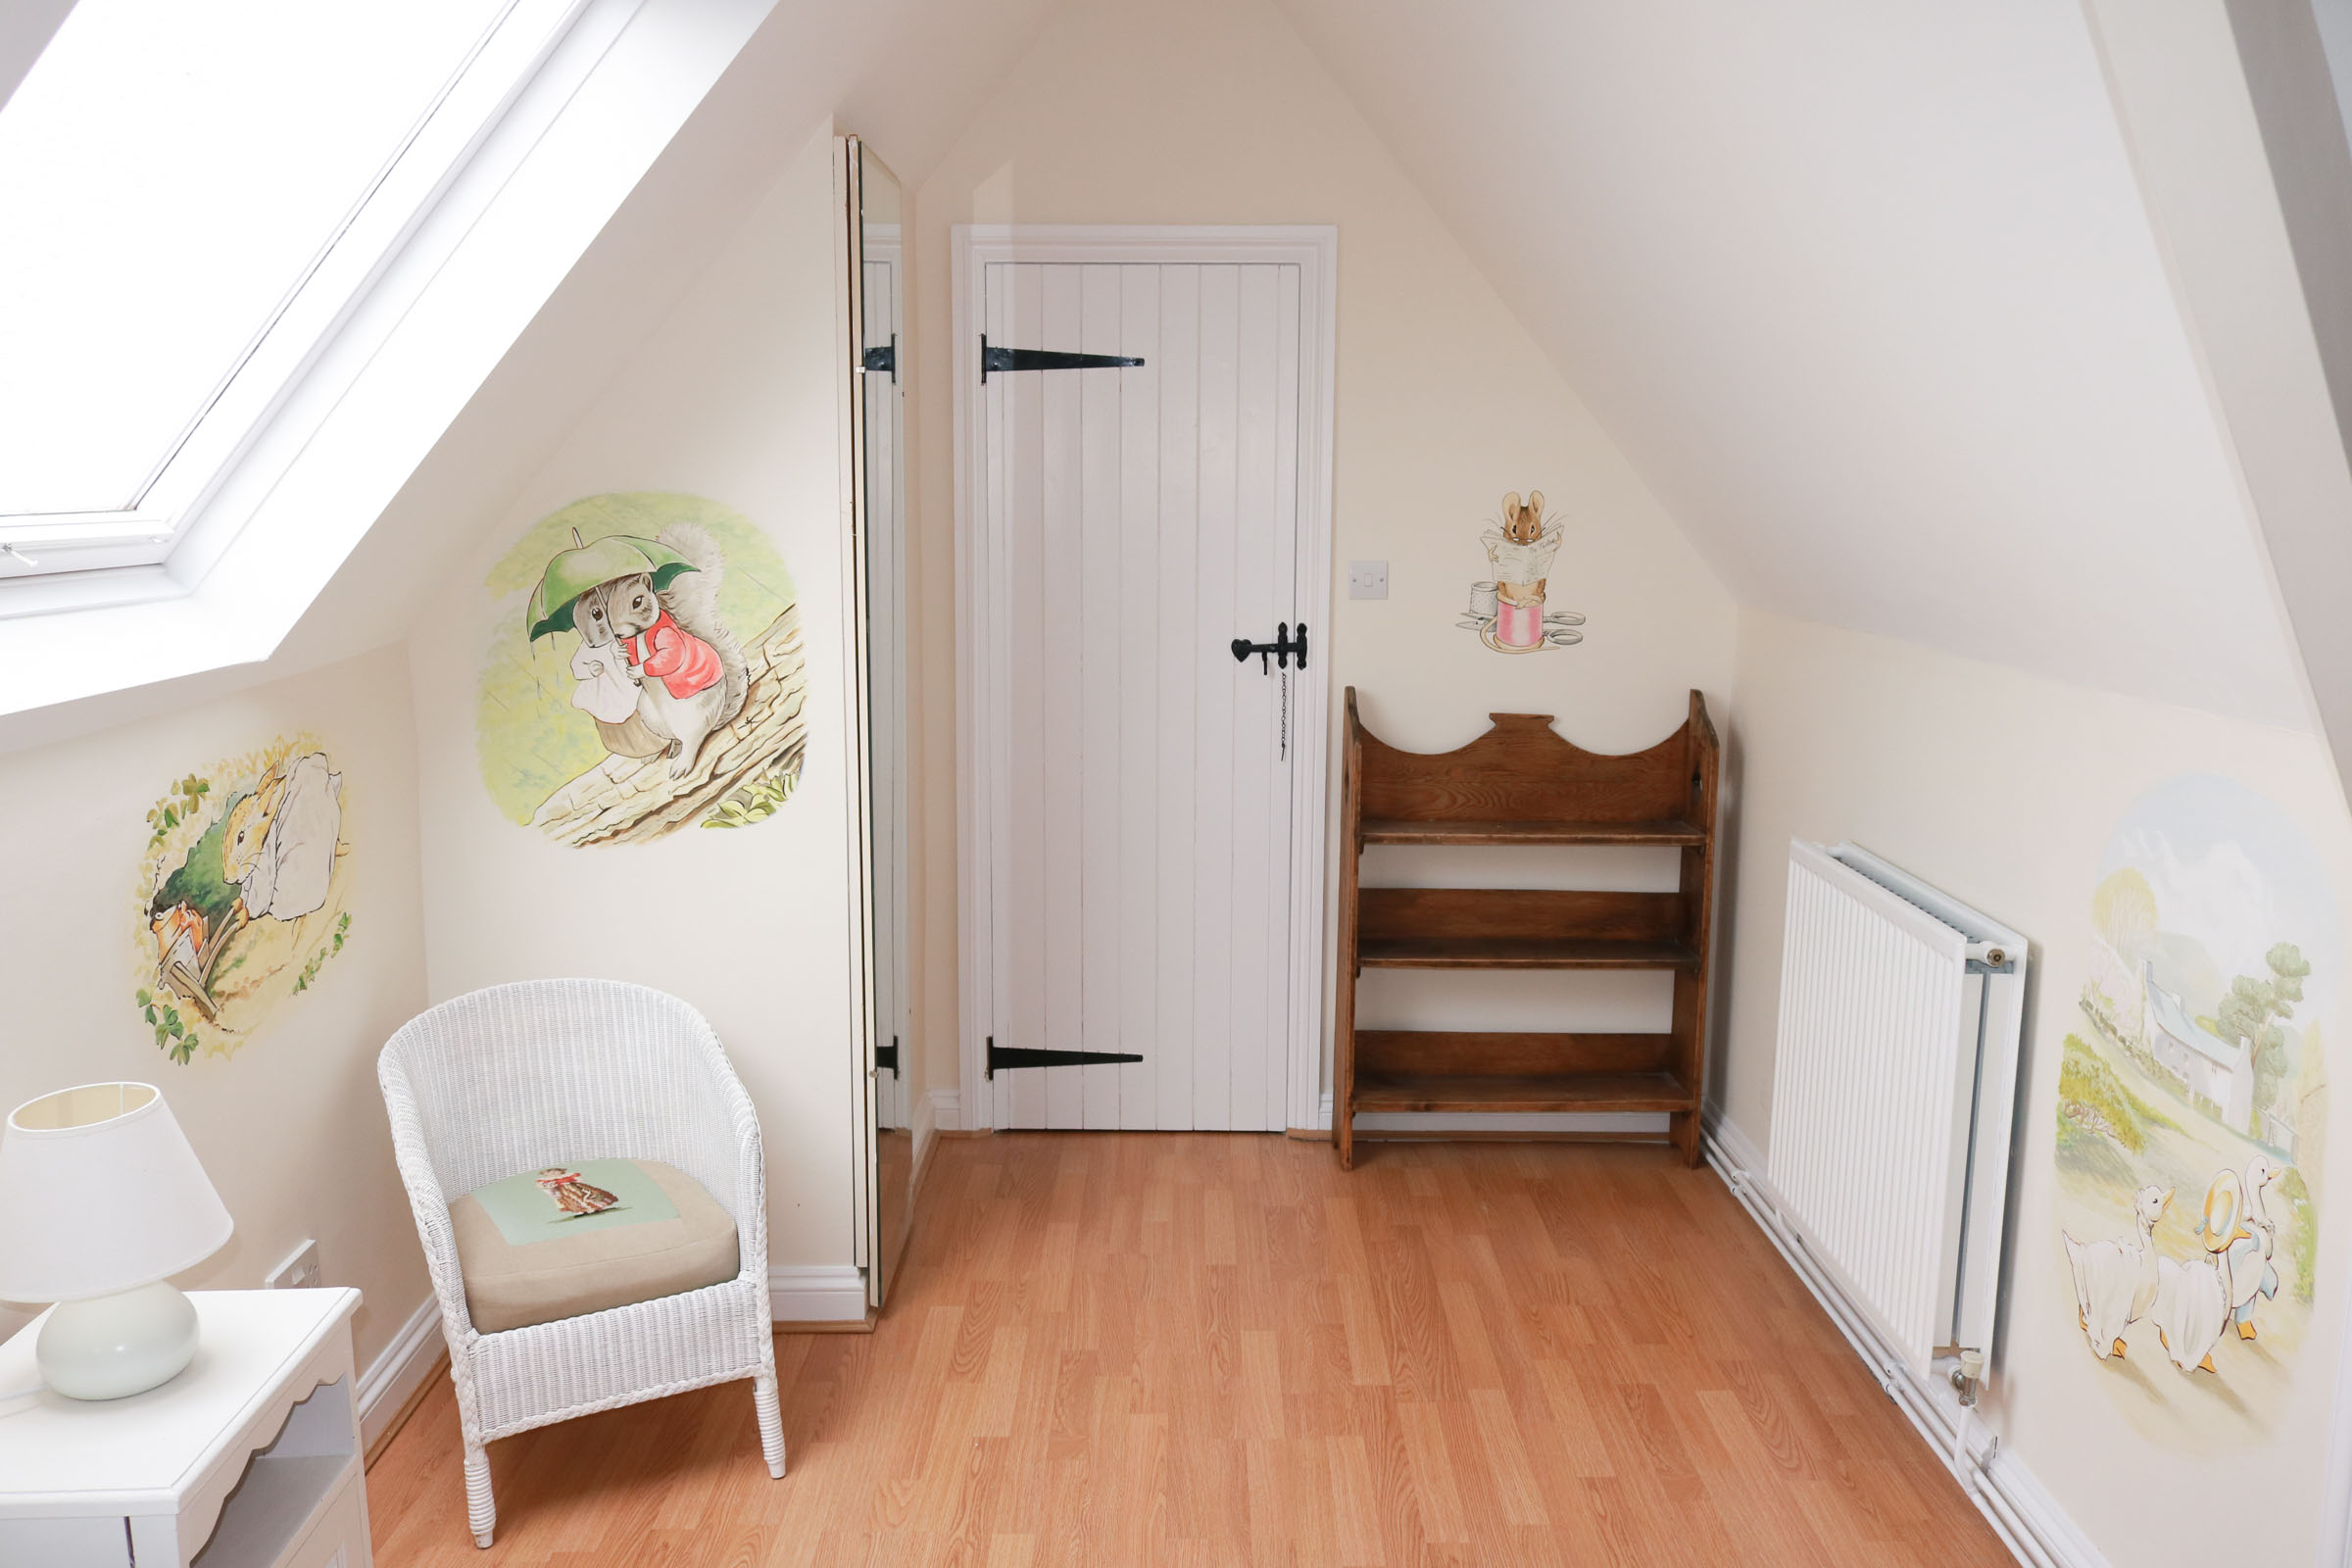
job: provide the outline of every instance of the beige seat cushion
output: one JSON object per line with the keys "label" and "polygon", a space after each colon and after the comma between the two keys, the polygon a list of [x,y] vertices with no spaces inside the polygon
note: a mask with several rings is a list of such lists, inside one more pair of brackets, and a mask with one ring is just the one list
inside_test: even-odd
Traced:
{"label": "beige seat cushion", "polygon": [[570,1317],[722,1283],[740,1272],[738,1240],[733,1220],[697,1181],[669,1164],[650,1160],[593,1159],[506,1177],[455,1200],[450,1208],[469,1312],[477,1332],[490,1333]]}

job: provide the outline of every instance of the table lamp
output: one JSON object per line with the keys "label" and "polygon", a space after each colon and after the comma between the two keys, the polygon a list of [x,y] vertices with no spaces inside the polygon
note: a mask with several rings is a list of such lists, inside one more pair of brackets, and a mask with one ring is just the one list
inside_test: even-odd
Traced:
{"label": "table lamp", "polygon": [[56,1302],[35,1343],[36,1364],[51,1390],[81,1400],[122,1397],[166,1383],[190,1364],[197,1345],[194,1305],[168,1279],[219,1250],[233,1231],[231,1219],[156,1086],[122,1082],[80,1086],[34,1099],[17,1107],[0,1133],[0,1299]]}

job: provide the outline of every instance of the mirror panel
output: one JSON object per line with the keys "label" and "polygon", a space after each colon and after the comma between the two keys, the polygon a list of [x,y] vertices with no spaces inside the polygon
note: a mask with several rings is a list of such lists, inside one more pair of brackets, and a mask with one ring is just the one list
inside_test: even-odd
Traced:
{"label": "mirror panel", "polygon": [[871,1189],[869,1299],[880,1306],[905,1250],[911,1223],[912,1107],[918,1089],[910,1031],[906,673],[908,657],[905,486],[904,266],[901,186],[894,173],[858,139],[852,137],[857,329],[853,334],[858,412],[859,526],[864,626],[865,815],[867,866]]}

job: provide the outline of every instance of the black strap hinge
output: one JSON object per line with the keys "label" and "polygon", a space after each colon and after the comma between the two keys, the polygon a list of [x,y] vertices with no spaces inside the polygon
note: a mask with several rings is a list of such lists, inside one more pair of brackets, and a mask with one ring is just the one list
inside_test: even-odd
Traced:
{"label": "black strap hinge", "polygon": [[992,1079],[1000,1069],[1126,1063],[1139,1062],[1145,1058],[1141,1054],[999,1047],[991,1035],[986,1041],[986,1075]]}
{"label": "black strap hinge", "polygon": [[981,338],[981,380],[985,384],[990,373],[1056,369],[1116,368],[1142,368],[1145,364],[1143,358],[1009,348],[991,345],[984,333]]}

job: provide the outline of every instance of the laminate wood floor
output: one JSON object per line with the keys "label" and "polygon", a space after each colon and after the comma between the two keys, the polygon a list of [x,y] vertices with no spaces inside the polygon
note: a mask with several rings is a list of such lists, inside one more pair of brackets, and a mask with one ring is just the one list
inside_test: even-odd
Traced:
{"label": "laminate wood floor", "polygon": [[2008,1554],[1720,1181],[1656,1146],[1374,1145],[1352,1174],[1339,1171],[1329,1146],[1256,1135],[1029,1134],[942,1141],[898,1294],[873,1334],[779,1336],[790,1474],[771,1483],[760,1459],[749,1385],[732,1385],[571,1422],[493,1445],[498,1544],[479,1554],[466,1529],[457,1413],[445,1377],[382,1453],[368,1480],[377,1562],[388,1568],[468,1564],[744,1568],[771,1564],[2008,1564]]}

